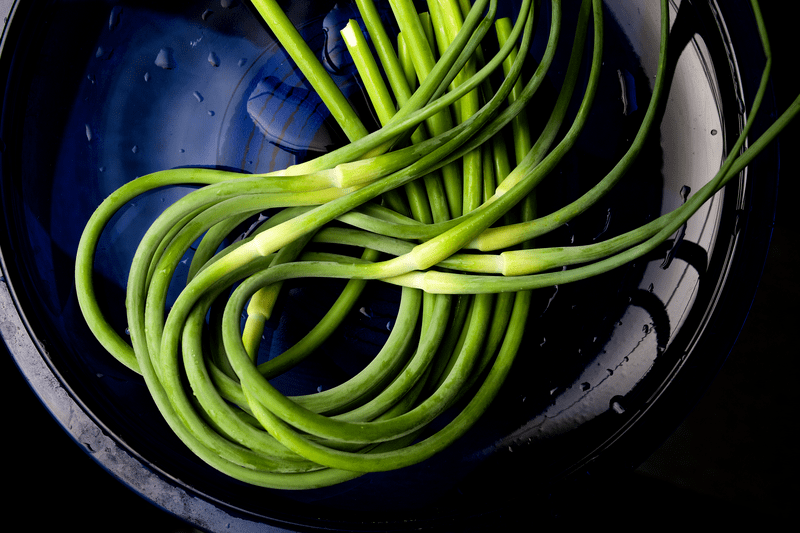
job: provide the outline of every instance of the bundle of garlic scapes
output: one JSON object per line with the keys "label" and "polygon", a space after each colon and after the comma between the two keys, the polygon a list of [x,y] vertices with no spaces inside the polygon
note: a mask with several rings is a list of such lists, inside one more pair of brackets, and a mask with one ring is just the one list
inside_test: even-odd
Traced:
{"label": "bundle of garlic scapes", "polygon": [[[178,168],[143,176],[124,185],[98,207],[81,237],[76,264],[76,283],[82,311],[95,336],[114,357],[143,377],[162,416],[187,447],[213,467],[245,483],[283,489],[304,489],[332,485],[368,473],[402,468],[428,459],[463,435],[488,408],[510,370],[525,330],[533,289],[578,281],[614,269],[655,249],[679,229],[697,209],[743,169],[800,110],[799,100],[760,137],[744,149],[749,127],[765,91],[770,63],[769,48],[756,1],[753,6],[765,51],[766,68],[746,126],[716,175],[682,206],[630,232],[590,245],[537,249],[532,240],[576,218],[616,185],[635,159],[657,121],[657,109],[664,96],[669,18],[667,0],[662,0],[660,58],[653,92],[640,128],[626,153],[608,174],[578,200],[538,217],[534,189],[574,147],[592,107],[603,59],[603,8],[601,0],[582,0],[568,67],[544,128],[535,132],[526,119],[527,107],[549,74],[563,22],[561,0],[551,0],[547,46],[529,78],[522,73],[535,30],[540,1],[522,0],[517,20],[496,19],[497,0],[430,0],[427,13],[418,13],[411,0],[389,0],[400,36],[392,41],[372,0],[356,0],[369,40],[353,21],[341,32],[382,127],[370,133],[274,0],[251,1],[348,137],[350,143],[312,160],[270,174],[250,175],[213,169]],[[351,379],[323,392],[299,396],[282,395],[269,381],[313,353],[344,319],[369,281],[401,286],[401,301],[391,333],[375,358]],[[144,235],[131,265],[126,300],[130,344],[109,325],[95,299],[91,268],[99,236],[115,212],[135,197],[155,188],[176,185],[199,186],[165,210]],[[265,321],[270,318],[283,281],[302,278],[336,278],[348,281],[334,305],[306,336],[280,356],[258,365],[257,354]],[[178,262],[199,238],[185,286],[169,310],[165,299]],[[269,209],[272,214],[245,238],[226,244],[231,231]],[[436,431],[425,430],[453,405],[464,406]],[[589,63],[590,72],[583,94],[575,94],[581,66]],[[333,252],[319,243],[343,244],[361,255]],[[574,98],[580,103],[571,124],[564,124]],[[513,151],[499,139],[510,130],[513,136]],[[503,83],[489,80],[499,72]]]}

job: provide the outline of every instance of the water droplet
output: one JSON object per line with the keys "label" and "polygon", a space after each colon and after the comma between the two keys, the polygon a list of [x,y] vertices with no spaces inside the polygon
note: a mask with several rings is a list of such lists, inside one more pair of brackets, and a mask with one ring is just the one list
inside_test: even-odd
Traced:
{"label": "water droplet", "polygon": [[691,192],[691,187],[685,185],[681,188],[679,193],[684,203],[686,202]]}
{"label": "water droplet", "polygon": [[649,334],[650,328],[648,324],[644,324],[642,330],[645,335]]}
{"label": "water droplet", "polygon": [[388,321],[386,325],[386,327],[387,331],[391,331],[393,326],[393,322],[392,321]]}
{"label": "water droplet", "polygon": [[98,170],[100,171],[98,172],[105,172],[105,167],[100,166]]}
{"label": "water droplet", "polygon": [[138,146],[134,145],[131,150],[132,152],[133,153],[135,154],[139,151]]}
{"label": "water droplet", "polygon": [[208,58],[209,63],[214,67],[218,67],[220,64],[220,60],[218,56],[213,52],[210,52]]}
{"label": "water droplet", "polygon": [[90,127],[87,123],[85,126],[85,131],[87,139],[87,140],[91,142],[92,138],[92,132]]}
{"label": "water droplet", "polygon": [[654,284],[652,283],[650,283],[647,291],[652,293],[654,290]]}
{"label": "water droplet", "polygon": [[620,85],[621,93],[622,109],[623,115],[627,116],[637,110],[637,105],[635,80],[631,74],[625,70],[618,70],[617,72]]}
{"label": "water droplet", "polygon": [[128,336],[130,335],[130,331],[129,328],[126,327],[124,331],[126,333],[124,334]]}
{"label": "water droplet", "polygon": [[612,369],[606,369],[606,371],[608,375],[608,376],[612,376],[614,372],[613,371]]}
{"label": "water droplet", "polygon": [[589,383],[587,382],[583,382],[581,385],[581,390],[584,391],[588,391],[590,388],[591,387]]}
{"label": "water droplet", "polygon": [[548,300],[540,316],[543,316],[544,314],[549,308],[553,302],[554,299],[558,293],[559,287],[558,285],[553,285],[552,290],[553,288],[553,293]]}
{"label": "water droplet", "polygon": [[96,51],[95,56],[97,58],[103,59],[105,60],[110,58],[113,51],[111,48],[107,49],[102,46],[99,46]]}
{"label": "water droplet", "polygon": [[87,75],[87,79],[91,84],[95,84],[96,80],[94,75],[90,74]]}
{"label": "water droplet", "polygon": [[114,6],[111,11],[108,24],[109,30],[113,30],[119,23],[121,14],[123,10],[123,8],[119,6]]}
{"label": "water droplet", "polygon": [[716,129],[712,129],[710,132],[712,136],[713,136],[717,135],[718,131]]}
{"label": "water droplet", "polygon": [[247,59],[245,58],[241,58],[238,62],[238,66],[242,67],[243,66],[247,63]]}
{"label": "water droplet", "polygon": [[239,1],[237,0],[221,0],[220,5],[224,8],[231,8],[235,7],[239,5]]}
{"label": "water droplet", "polygon": [[203,21],[206,21],[213,13],[213,11],[209,9],[207,9],[202,13],[201,17]]}
{"label": "water droplet", "polygon": [[625,412],[625,408],[617,401],[614,401],[610,404],[613,411],[619,414],[623,414]]}
{"label": "water droplet", "polygon": [[156,65],[163,69],[169,70],[177,68],[177,64],[174,58],[174,53],[172,49],[168,47],[161,49],[158,54],[155,61]]}
{"label": "water droplet", "polygon": [[212,110],[208,110],[208,112],[207,112],[209,116],[214,116],[215,114],[216,113]]}
{"label": "water droplet", "polygon": [[151,77],[149,72],[146,72],[144,75],[144,80],[145,82],[149,82],[150,78]]}
{"label": "water droplet", "polygon": [[204,99],[202,95],[197,91],[195,91],[194,90],[193,95],[197,100],[198,102],[202,102]]}
{"label": "water droplet", "polygon": [[317,392],[322,392],[323,388],[321,384],[320,386],[317,387]]}
{"label": "water droplet", "polygon": [[611,219],[611,215],[612,213],[610,208],[608,208],[607,211],[605,220],[603,228],[600,231],[593,239],[594,241],[598,240],[601,236],[607,232],[609,228]]}
{"label": "water droplet", "polygon": [[185,149],[181,148],[179,151],[179,153],[185,153]]}

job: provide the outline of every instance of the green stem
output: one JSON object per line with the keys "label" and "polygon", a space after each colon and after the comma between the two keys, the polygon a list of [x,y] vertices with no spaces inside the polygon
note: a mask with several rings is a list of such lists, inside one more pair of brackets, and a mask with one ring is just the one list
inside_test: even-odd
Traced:
{"label": "green stem", "polygon": [[334,81],[319,61],[314,53],[275,0],[251,0],[251,4],[256,8],[289,55],[321,98],[336,121],[350,140],[354,140],[364,137],[368,132],[355,112]]}

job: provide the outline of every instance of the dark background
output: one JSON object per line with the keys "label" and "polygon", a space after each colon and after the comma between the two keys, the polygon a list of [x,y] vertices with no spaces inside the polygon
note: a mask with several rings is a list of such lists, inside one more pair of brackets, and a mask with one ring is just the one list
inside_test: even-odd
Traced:
{"label": "dark background", "polygon": [[[799,226],[793,205],[800,162],[797,152],[800,138],[800,123],[793,124],[780,138],[782,152],[780,194],[771,247],[751,313],[726,364],[694,410],[677,429],[638,469],[603,481],[602,491],[578,495],[570,512],[557,518],[558,522],[590,525],[610,520],[613,525],[675,525],[702,520],[722,527],[756,519],[762,526],[791,517],[798,473],[792,429],[796,418],[796,377],[798,373],[796,350],[798,283],[795,273],[799,261],[796,236]],[[156,508],[112,479],[71,441],[39,403],[9,357],[2,354],[2,378],[4,484],[13,498],[6,497],[7,520],[18,514],[26,531],[71,527],[81,531],[176,533],[193,529]],[[798,48],[795,21],[800,9],[795,3],[762,0],[761,7],[769,29],[775,63],[773,79],[778,110],[784,110],[800,91],[795,76],[795,57]],[[24,437],[15,435],[23,427]]]}

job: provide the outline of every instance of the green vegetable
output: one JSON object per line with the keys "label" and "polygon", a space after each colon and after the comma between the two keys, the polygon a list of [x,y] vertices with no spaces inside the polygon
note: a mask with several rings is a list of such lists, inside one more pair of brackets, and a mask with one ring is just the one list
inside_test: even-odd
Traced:
{"label": "green vegetable", "polygon": [[[274,0],[252,1],[351,141],[319,158],[271,174],[251,175],[208,169],[167,169],[129,182],[103,202],[88,222],[79,245],[75,275],[79,301],[87,323],[104,348],[126,366],[141,374],[162,416],[187,447],[213,467],[248,484],[294,490],[333,485],[367,473],[401,468],[426,460],[462,436],[488,408],[510,370],[524,334],[533,289],[580,280],[614,269],[655,249],[681,227],[702,204],[739,173],[800,111],[800,98],[759,138],[743,145],[766,89],[772,57],[756,0],[752,2],[766,58],[763,78],[742,133],[717,174],[682,206],[637,229],[591,245],[539,248],[534,240],[584,212],[617,184],[641,151],[655,123],[665,92],[669,22],[668,1],[662,0],[660,55],[653,92],[640,128],[627,151],[608,175],[578,200],[540,217],[536,187],[575,146],[595,102],[603,58],[603,9],[601,0],[582,0],[572,44],[560,42],[562,18],[561,0],[551,0],[546,49],[529,76],[526,63],[538,21],[539,0],[523,0],[516,20],[496,19],[497,0],[431,0],[428,13],[418,13],[410,0],[389,1],[400,33],[394,43],[372,0],[356,0],[365,27],[352,20],[341,33],[382,127],[370,133]],[[391,331],[376,357],[351,379],[319,393],[286,397],[270,381],[314,354],[347,317],[370,282],[399,285],[402,299]],[[146,232],[133,258],[127,287],[126,304],[130,344],[105,320],[93,293],[92,264],[100,233],[117,210],[135,197],[154,188],[181,184],[199,187],[167,208]],[[264,325],[272,316],[284,281],[302,278],[347,279],[339,297],[316,326],[284,353],[259,365],[258,352]],[[569,61],[555,102],[541,131],[531,128],[532,103],[549,72],[557,49],[569,45]],[[168,310],[166,297],[179,262],[199,239],[183,290]],[[225,244],[236,227],[267,212],[247,237]],[[588,67],[588,80],[581,94],[577,80]],[[502,138],[509,131],[514,141],[508,148]],[[577,112],[568,124],[569,108],[576,105]],[[591,35],[591,57],[584,58]]]}

